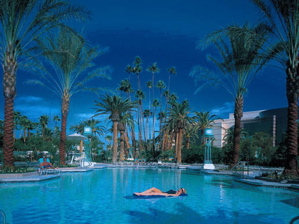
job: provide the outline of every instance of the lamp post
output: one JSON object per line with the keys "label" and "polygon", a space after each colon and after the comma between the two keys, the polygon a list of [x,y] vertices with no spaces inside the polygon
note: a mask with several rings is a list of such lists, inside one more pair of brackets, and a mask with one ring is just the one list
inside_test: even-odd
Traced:
{"label": "lamp post", "polygon": [[206,128],[204,131],[205,147],[204,160],[204,164],[203,168],[205,169],[214,170],[215,168],[215,167],[212,161],[211,154],[211,148],[212,142],[214,135],[213,137],[213,132],[211,128]]}
{"label": "lamp post", "polygon": [[[86,126],[88,127],[84,127],[84,131],[83,135],[87,138],[84,139],[85,158],[85,160],[82,165],[85,166],[85,165],[89,165],[89,164],[91,161],[91,148],[90,143],[91,145],[90,139],[92,135],[92,131],[90,127]],[[87,164],[84,163],[86,162]]]}

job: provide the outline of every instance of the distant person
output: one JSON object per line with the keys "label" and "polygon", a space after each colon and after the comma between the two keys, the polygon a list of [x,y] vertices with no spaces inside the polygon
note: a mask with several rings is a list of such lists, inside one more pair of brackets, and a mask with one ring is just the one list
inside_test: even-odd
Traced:
{"label": "distant person", "polygon": [[40,164],[40,168],[54,168],[52,164],[51,164],[49,160],[46,156],[45,154],[43,157],[44,158],[39,159]]}
{"label": "distant person", "polygon": [[180,188],[180,189],[176,191],[172,190],[166,191],[168,192],[163,192],[160,190],[154,187],[142,192],[137,192],[132,195],[139,196],[160,196],[171,197],[182,196],[187,194],[186,190],[184,188]]}

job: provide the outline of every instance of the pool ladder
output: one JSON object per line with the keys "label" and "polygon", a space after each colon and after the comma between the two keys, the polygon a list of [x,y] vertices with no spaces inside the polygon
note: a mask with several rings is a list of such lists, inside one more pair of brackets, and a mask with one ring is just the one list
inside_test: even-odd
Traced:
{"label": "pool ladder", "polygon": [[3,224],[8,224],[6,221],[6,215],[4,211],[0,209],[0,213],[2,217]]}
{"label": "pool ladder", "polygon": [[290,222],[290,224],[295,224],[295,221],[299,220],[299,216],[297,216],[293,218]]}

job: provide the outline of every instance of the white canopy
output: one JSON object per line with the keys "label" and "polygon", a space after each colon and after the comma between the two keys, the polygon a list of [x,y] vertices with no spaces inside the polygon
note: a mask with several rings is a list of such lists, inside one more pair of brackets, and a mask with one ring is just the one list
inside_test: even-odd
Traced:
{"label": "white canopy", "polygon": [[86,137],[80,134],[76,133],[69,135],[66,137],[70,140],[82,140],[86,139]]}

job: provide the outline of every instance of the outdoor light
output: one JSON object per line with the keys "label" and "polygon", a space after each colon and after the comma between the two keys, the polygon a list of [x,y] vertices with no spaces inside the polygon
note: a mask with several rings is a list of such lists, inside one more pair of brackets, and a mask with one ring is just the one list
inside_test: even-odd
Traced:
{"label": "outdoor light", "polygon": [[213,130],[211,128],[207,128],[205,129],[204,130],[205,146],[204,163],[204,169],[214,170],[215,168],[215,167],[212,161],[211,156],[211,146],[214,135],[213,137]]}
{"label": "outdoor light", "polygon": [[84,127],[84,135],[87,136],[91,136],[92,132],[92,131],[91,127]]}

